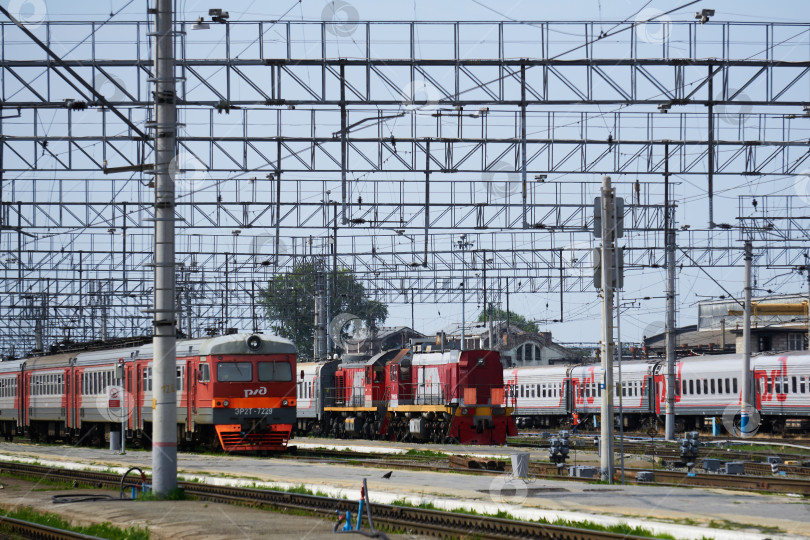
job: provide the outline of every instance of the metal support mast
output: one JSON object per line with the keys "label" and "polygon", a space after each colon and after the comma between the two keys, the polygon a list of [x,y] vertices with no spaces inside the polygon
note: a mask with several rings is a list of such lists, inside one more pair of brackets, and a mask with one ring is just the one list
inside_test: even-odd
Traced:
{"label": "metal support mast", "polygon": [[601,358],[602,376],[600,469],[601,480],[613,483],[614,466],[613,461],[613,370],[612,364],[613,354],[612,346],[613,336],[613,282],[615,258],[613,254],[615,233],[614,226],[615,200],[615,192],[611,185],[611,178],[606,175],[603,179],[601,194],[601,281],[603,298],[602,309],[602,345]]}
{"label": "metal support mast", "polygon": [[152,451],[153,491],[163,497],[177,487],[176,359],[175,298],[175,186],[169,172],[171,162],[175,159],[177,122],[174,67],[173,0],[157,0],[155,24],[155,157],[156,186],[155,192],[154,333],[154,385]]}
{"label": "metal support mast", "polygon": [[745,436],[752,432],[756,426],[749,426],[751,412],[753,408],[750,366],[751,358],[751,302],[752,290],[751,277],[753,256],[751,239],[745,241],[744,249],[745,269],[744,302],[743,327],[743,362],[741,384],[741,436]]}
{"label": "metal support mast", "polygon": [[676,336],[675,329],[675,249],[674,210],[670,198],[669,165],[669,145],[665,143],[665,170],[664,174],[665,196],[665,212],[664,217],[665,221],[666,267],[667,274],[666,289],[666,362],[667,369],[666,382],[666,399],[665,438],[669,441],[675,441],[675,416],[674,412],[675,400],[675,367],[676,361],[675,340]]}

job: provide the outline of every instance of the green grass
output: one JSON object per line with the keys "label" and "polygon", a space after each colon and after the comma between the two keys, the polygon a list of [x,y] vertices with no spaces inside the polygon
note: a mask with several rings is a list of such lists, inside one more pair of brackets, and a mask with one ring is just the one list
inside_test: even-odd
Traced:
{"label": "green grass", "polygon": [[449,456],[445,453],[428,450],[420,450],[415,448],[410,450],[402,455],[410,457],[418,457],[441,458],[446,458]]}
{"label": "green grass", "polygon": [[115,540],[148,540],[150,535],[147,529],[136,527],[131,527],[124,529],[114,526],[108,522],[86,526],[73,526],[56,514],[37,511],[30,507],[26,507],[5,513],[5,517],[23,520],[59,529],[72,531],[87,535],[100,537]]}
{"label": "green grass", "polygon": [[166,500],[173,501],[188,500],[184,490],[180,487],[176,487],[165,496],[159,496],[152,491],[151,490],[144,493],[140,493],[136,500],[139,501],[162,501]]}

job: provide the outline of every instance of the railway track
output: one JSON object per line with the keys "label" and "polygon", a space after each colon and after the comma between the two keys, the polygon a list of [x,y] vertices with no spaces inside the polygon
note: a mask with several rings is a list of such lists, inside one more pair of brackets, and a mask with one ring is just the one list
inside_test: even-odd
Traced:
{"label": "railway track", "polygon": [[[731,460],[764,461],[769,456],[778,456],[788,460],[796,460],[797,462],[810,461],[810,453],[802,454],[775,450],[761,452],[736,450],[703,444],[700,449],[701,457]],[[676,444],[657,441],[624,441],[624,453],[671,459],[681,457]],[[589,435],[584,438],[580,434],[579,438],[569,440],[569,447],[573,450],[595,451],[596,447]],[[509,442],[511,448],[548,448],[551,444],[546,440],[529,443],[515,440]],[[618,444],[614,444],[614,450],[618,452]]]}
{"label": "railway track", "polygon": [[104,540],[98,537],[55,528],[35,523],[17,519],[5,517],[0,517],[0,538],[5,538],[7,534],[18,535],[22,538],[41,540]]}
{"label": "railway track", "polygon": [[[538,523],[526,522],[508,519],[372,503],[371,510],[375,524],[394,530],[404,530],[414,534],[444,537],[471,537],[498,540],[533,538],[547,540],[641,540],[647,537]],[[303,494],[257,489],[207,485],[194,482],[178,482],[187,494],[206,501],[304,511],[333,518],[337,512],[356,511],[358,505],[353,501]],[[58,469],[36,465],[8,463],[2,465],[2,470],[24,476],[37,477],[46,476],[52,480],[76,481],[93,485],[119,488],[121,484],[121,476],[108,473]],[[94,538],[86,536],[30,536],[34,538]],[[124,482],[124,487],[136,486],[135,480]],[[75,534],[60,531],[54,533]]]}
{"label": "railway track", "polygon": [[[653,472],[656,480],[637,483],[691,487],[705,487],[775,493],[787,493],[810,496],[810,479],[773,476],[771,467],[767,464],[745,463],[745,475],[708,474],[698,473],[692,475],[686,472],[660,469],[625,468],[626,480],[636,483],[636,475],[640,472]],[[498,476],[511,471],[511,465],[501,460],[468,458],[461,456],[453,456],[442,460],[435,458],[429,463],[414,462],[410,459],[398,459],[387,457],[380,459],[378,455],[355,452],[343,453],[336,451],[325,451],[329,459],[341,458],[353,461],[352,465],[378,468],[441,472],[468,472],[477,474]],[[559,470],[555,464],[532,462],[529,469],[530,474],[538,478],[570,481],[593,482],[594,479],[567,476],[567,466]],[[698,459],[697,467],[701,466],[702,459]],[[618,471],[614,479],[619,480]],[[804,471],[809,477],[810,471]]]}

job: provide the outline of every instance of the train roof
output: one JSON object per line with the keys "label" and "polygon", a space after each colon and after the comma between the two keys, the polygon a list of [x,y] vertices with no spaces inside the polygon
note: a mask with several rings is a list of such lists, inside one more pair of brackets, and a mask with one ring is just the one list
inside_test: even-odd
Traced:
{"label": "train roof", "polygon": [[21,364],[26,360],[18,359],[14,360],[8,360],[0,362],[0,374],[4,373],[15,372],[19,372]]}
{"label": "train roof", "polygon": [[[297,348],[290,340],[274,335],[252,334],[231,334],[233,335],[220,336],[207,339],[202,341],[199,346],[199,355],[244,354],[297,354]],[[247,342],[255,337],[260,339],[260,345],[256,348],[251,348]]]}
{"label": "train roof", "polygon": [[25,361],[25,369],[28,371],[32,370],[51,369],[68,367],[71,365],[71,361],[75,358],[75,353],[61,353],[61,354],[39,357],[30,358]]}
{"label": "train roof", "polygon": [[572,366],[567,364],[565,365],[556,364],[554,365],[542,365],[514,367],[506,368],[505,371],[515,374],[519,374],[528,376],[535,374],[555,374],[566,375]]}
{"label": "train roof", "polygon": [[[413,354],[412,365],[434,365],[455,363],[459,362],[461,355],[461,350],[453,349],[443,351],[421,352]],[[467,353],[472,351],[463,351]]]}
{"label": "train roof", "polygon": [[[182,358],[201,355],[248,354],[297,354],[297,349],[291,341],[277,336],[255,334],[259,339],[258,348],[251,348],[246,341],[253,335],[244,333],[207,338],[176,340],[176,358]],[[151,359],[153,355],[153,344],[148,343],[139,346],[57,354],[9,361],[0,362],[0,372],[16,371],[20,370],[20,364],[24,362],[27,370],[53,368],[69,365],[71,359],[76,358],[76,365],[87,366],[104,364],[121,359],[128,361],[140,359]]]}

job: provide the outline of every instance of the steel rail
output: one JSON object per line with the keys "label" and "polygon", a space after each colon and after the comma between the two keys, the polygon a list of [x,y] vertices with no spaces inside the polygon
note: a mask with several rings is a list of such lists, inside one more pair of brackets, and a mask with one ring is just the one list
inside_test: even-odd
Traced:
{"label": "steel rail", "polygon": [[7,533],[11,533],[20,535],[24,538],[39,540],[103,540],[99,537],[93,536],[47,526],[41,524],[8,517],[0,517],[0,537],[5,538]]}
{"label": "steel rail", "polygon": [[[375,524],[397,529],[405,529],[412,533],[444,537],[469,537],[503,540],[530,538],[554,540],[625,540],[642,539],[646,537],[506,519],[372,503],[371,507]],[[336,511],[356,510],[356,502],[349,500],[259,489],[206,485],[194,482],[177,482],[186,493],[207,501],[300,510],[327,516],[336,516]],[[2,470],[29,476],[46,476],[52,480],[74,480],[112,487],[120,486],[120,475],[98,472],[78,471],[14,463],[3,463]],[[135,485],[133,481],[127,485]]]}

